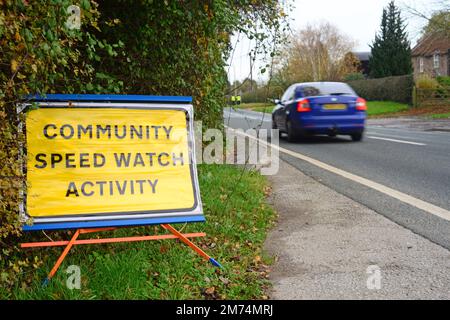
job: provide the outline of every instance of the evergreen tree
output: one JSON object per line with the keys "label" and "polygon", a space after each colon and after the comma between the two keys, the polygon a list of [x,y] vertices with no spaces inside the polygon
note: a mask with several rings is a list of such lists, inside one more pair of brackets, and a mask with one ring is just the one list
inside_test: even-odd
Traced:
{"label": "evergreen tree", "polygon": [[371,48],[372,55],[369,62],[370,73],[371,77],[378,78],[390,76],[403,75],[412,73],[411,50],[406,30],[406,25],[401,17],[399,9],[392,0],[387,7],[383,9],[380,31],[376,36]]}

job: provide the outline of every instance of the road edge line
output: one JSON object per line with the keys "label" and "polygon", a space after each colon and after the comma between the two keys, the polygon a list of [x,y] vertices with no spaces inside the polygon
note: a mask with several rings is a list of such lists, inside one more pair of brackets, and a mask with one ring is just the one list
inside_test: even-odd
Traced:
{"label": "road edge line", "polygon": [[245,132],[235,129],[225,125],[226,129],[231,130],[239,134],[258,141],[269,147],[277,149],[279,151],[314,165],[318,167],[363,185],[387,195],[400,201],[415,207],[439,217],[450,222],[450,211],[425,201],[419,199],[381,184],[335,167],[315,159],[285,148],[277,146],[245,133]]}

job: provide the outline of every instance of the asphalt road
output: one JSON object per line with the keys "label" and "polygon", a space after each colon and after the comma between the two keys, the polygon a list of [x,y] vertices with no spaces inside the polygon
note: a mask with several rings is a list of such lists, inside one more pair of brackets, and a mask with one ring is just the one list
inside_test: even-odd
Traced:
{"label": "asphalt road", "polygon": [[[396,126],[395,121],[390,121],[387,127],[383,126],[383,121],[368,121],[364,141],[353,143],[347,135],[334,138],[324,136],[314,137],[292,144],[280,138],[280,147],[296,152],[337,168],[424,201],[448,211],[450,210],[450,132],[436,131],[428,124],[420,126],[407,126],[404,121]],[[450,220],[438,216],[409,203],[316,166],[312,164],[281,152],[280,157],[306,174],[337,191],[349,197],[411,230],[450,250]],[[271,115],[241,110],[234,111],[227,109],[224,113],[225,124],[232,128],[271,128]]]}
{"label": "asphalt road", "polygon": [[[268,201],[279,213],[276,226],[271,229],[265,242],[265,251],[275,258],[275,264],[271,267],[270,278],[272,285],[268,296],[272,299],[409,299],[450,299],[450,251],[395,223],[370,209],[318,182],[284,161],[280,161],[280,169],[277,174],[268,177],[273,188]],[[379,273],[377,286],[372,282],[375,269]]]}

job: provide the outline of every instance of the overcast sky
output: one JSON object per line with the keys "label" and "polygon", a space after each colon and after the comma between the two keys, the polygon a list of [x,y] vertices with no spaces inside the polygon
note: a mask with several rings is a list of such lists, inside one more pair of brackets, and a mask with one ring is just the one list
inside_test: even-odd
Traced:
{"label": "overcast sky", "polygon": [[[291,0],[294,6],[294,10],[288,14],[292,20],[291,25],[291,29],[296,30],[312,23],[327,21],[332,23],[343,33],[350,37],[357,42],[356,51],[370,51],[369,45],[373,41],[375,34],[379,29],[383,7],[386,7],[390,0]],[[247,39],[241,39],[237,45],[233,59],[228,71],[228,78],[232,83],[234,79],[243,80],[250,74],[248,53],[252,45]],[[413,46],[416,42],[420,32],[421,28],[426,21],[413,17],[403,9],[403,17],[407,19],[408,25],[407,29]],[[396,4],[401,8],[407,5],[429,13],[430,8],[433,7],[433,1],[440,1],[438,0],[397,0]],[[263,76],[258,73],[257,66],[253,70],[253,78],[257,80],[266,79],[266,75]]]}

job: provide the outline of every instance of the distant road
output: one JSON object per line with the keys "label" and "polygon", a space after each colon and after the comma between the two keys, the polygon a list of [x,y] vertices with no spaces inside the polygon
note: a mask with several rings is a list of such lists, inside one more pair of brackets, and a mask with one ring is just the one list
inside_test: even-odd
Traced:
{"label": "distant road", "polygon": [[[406,227],[450,249],[450,220],[431,213],[433,210],[416,206],[416,202],[426,202],[431,207],[439,207],[444,214],[450,213],[450,132],[432,131],[423,131],[402,125],[397,128],[391,127],[387,128],[376,125],[371,125],[369,120],[364,140],[360,142],[352,142],[349,137],[341,136],[334,138],[322,136],[291,144],[280,138],[280,147],[368,180],[376,185],[382,185],[388,190],[387,194],[364,185],[286,153],[280,152],[281,158],[312,177],[355,200],[367,206]],[[271,129],[271,115],[250,111],[225,109],[223,122],[230,127],[246,129],[256,127]],[[402,197],[389,196],[390,189],[412,197],[412,201],[403,201]]]}

